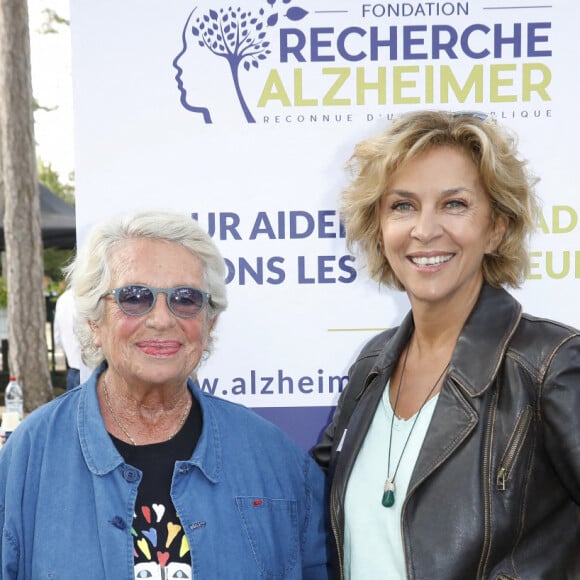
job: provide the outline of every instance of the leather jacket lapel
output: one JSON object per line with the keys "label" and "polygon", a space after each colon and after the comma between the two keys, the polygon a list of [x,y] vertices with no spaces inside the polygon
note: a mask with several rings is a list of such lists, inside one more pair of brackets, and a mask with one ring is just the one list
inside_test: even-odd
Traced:
{"label": "leather jacket lapel", "polygon": [[463,442],[468,435],[477,425],[479,418],[479,413],[472,407],[451,377],[448,377],[440,393],[431,423],[419,454],[408,489],[408,496],[412,494],[413,489],[417,486],[446,460]]}
{"label": "leather jacket lapel", "polygon": [[[521,306],[504,290],[484,285],[478,300],[461,333],[453,353],[448,375],[442,387],[432,420],[418,457],[408,491],[408,497],[418,485],[445,461],[462,443],[477,425],[480,419],[481,395],[485,393],[496,377],[508,343],[516,328],[521,316]],[[490,341],[489,336],[499,337],[496,341]]]}
{"label": "leather jacket lapel", "polygon": [[484,284],[477,302],[466,322],[457,342],[451,361],[449,375],[456,377],[458,384],[471,397],[479,396],[486,390],[495,378],[509,341],[516,329],[521,316],[521,305],[509,294],[505,290],[495,288]]}

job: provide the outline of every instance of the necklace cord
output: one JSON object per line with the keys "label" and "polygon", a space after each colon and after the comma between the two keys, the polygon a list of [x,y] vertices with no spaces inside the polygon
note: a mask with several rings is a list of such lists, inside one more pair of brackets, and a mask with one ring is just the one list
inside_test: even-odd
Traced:
{"label": "necklace cord", "polygon": [[391,420],[388,453],[388,469],[387,482],[393,484],[403,456],[412,434],[420,414],[424,407],[431,397],[433,392],[449,367],[449,362],[445,367],[429,391],[425,399],[422,403],[418,410],[400,455],[392,477],[390,477],[390,469],[391,451],[393,431],[393,426],[400,394],[410,348],[410,344],[406,351],[404,359],[395,399],[395,403]]}
{"label": "necklace cord", "polygon": [[[401,390],[403,379],[405,372],[407,361],[410,349],[410,344],[406,350],[400,377],[397,389],[395,400],[394,408],[392,409],[393,415],[391,420],[389,440],[388,455],[388,470],[387,477],[388,479],[390,474],[391,452],[394,420]],[[392,480],[394,480],[400,462],[400,458],[396,468]]]}
{"label": "necklace cord", "polygon": [[[103,391],[106,405],[111,416],[117,425],[133,446],[137,446],[135,439],[130,434],[113,410],[108,390],[108,387],[105,375],[103,373]],[[183,426],[190,411],[191,407],[191,400],[188,398],[188,404],[185,405],[184,411],[179,421],[176,430],[164,441],[168,441],[174,438]]]}

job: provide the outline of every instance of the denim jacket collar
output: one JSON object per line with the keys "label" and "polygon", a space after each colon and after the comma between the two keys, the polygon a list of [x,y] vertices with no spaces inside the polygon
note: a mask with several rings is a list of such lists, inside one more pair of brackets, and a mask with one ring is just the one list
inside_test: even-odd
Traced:
{"label": "denim jacket collar", "polygon": [[107,431],[101,412],[97,395],[98,377],[107,366],[103,365],[94,371],[89,379],[80,389],[77,424],[81,448],[86,463],[89,470],[96,475],[105,475],[124,463],[122,456],[118,452]]}
{"label": "denim jacket collar", "polygon": [[197,382],[189,380],[188,384],[193,396],[197,399],[201,407],[203,422],[201,435],[193,454],[189,462],[199,468],[209,480],[215,483],[219,482],[222,477],[223,459],[223,451],[215,406],[213,404],[213,396],[202,393]]}
{"label": "denim jacket collar", "polygon": [[[107,365],[103,364],[93,372],[91,376],[81,389],[79,400],[77,420],[78,433],[84,458],[89,470],[96,475],[104,475],[124,464],[124,460],[117,450],[108,433],[101,413],[97,393],[97,383],[99,375],[105,370]],[[202,433],[191,459],[187,462],[197,467],[213,483],[220,481],[222,470],[222,450],[220,434],[214,408],[211,398],[201,393],[198,384],[189,379],[188,387],[193,395],[200,404],[202,413],[203,421]]]}

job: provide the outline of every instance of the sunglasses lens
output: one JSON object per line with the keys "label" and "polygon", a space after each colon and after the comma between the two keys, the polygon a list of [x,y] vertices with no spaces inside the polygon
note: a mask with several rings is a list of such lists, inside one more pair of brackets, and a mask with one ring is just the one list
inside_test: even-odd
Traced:
{"label": "sunglasses lens", "polygon": [[483,122],[487,120],[489,116],[487,113],[479,111],[459,111],[451,113],[454,118],[460,117],[474,118]]}
{"label": "sunglasses lens", "polygon": [[171,309],[179,316],[189,318],[197,316],[203,308],[205,304],[205,298],[203,293],[197,289],[190,287],[180,287],[175,289],[171,292],[169,300]]}
{"label": "sunglasses lens", "polygon": [[133,316],[137,315],[141,315],[147,312],[152,306],[154,299],[154,295],[150,289],[145,286],[139,285],[130,285],[120,289],[117,294],[117,300],[121,309],[125,314]]}

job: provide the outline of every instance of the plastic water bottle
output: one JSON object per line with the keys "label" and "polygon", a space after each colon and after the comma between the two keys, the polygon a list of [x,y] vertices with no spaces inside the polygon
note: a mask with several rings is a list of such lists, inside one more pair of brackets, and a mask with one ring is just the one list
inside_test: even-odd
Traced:
{"label": "plastic water bottle", "polygon": [[19,420],[23,418],[23,393],[21,387],[15,377],[10,377],[9,382],[5,390],[5,408],[6,412],[11,412],[18,413]]}

